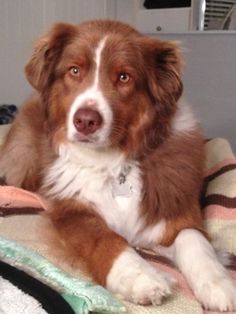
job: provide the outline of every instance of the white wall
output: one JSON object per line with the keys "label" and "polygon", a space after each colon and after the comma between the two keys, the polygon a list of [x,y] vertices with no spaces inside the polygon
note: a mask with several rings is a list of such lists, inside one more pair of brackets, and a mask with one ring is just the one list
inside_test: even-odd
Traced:
{"label": "white wall", "polygon": [[[32,90],[25,79],[23,70],[27,59],[30,55],[33,41],[55,21],[66,21],[78,23],[84,20],[96,18],[117,18],[135,24],[134,10],[138,0],[20,0],[0,0],[0,103],[13,103],[20,105]],[[185,49],[186,65],[184,77],[185,93],[189,101],[193,106],[201,121],[207,137],[223,136],[230,140],[236,152],[236,33],[218,34],[211,34],[192,33],[184,34],[161,35],[164,38],[181,40]]]}
{"label": "white wall", "polygon": [[184,74],[184,92],[189,102],[191,103],[201,122],[205,133],[207,137],[224,137],[229,139],[236,153],[236,33],[227,32],[224,34],[220,33],[210,34],[203,33],[162,35],[163,38],[168,39],[180,40],[184,48],[184,54],[186,62]]}

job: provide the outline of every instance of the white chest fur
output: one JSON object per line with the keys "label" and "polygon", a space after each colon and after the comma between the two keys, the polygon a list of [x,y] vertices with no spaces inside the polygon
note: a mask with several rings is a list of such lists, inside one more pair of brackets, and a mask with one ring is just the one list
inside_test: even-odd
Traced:
{"label": "white chest fur", "polygon": [[150,247],[155,238],[155,242],[160,238],[164,230],[165,226],[164,221],[151,228],[147,228],[140,233],[144,226],[144,221],[140,213],[140,205],[142,198],[142,191],[143,189],[140,169],[138,163],[134,161],[127,161],[122,153],[110,150],[96,151],[83,147],[78,147],[73,144],[61,145],[59,156],[50,169],[44,181],[44,188],[51,187],[47,193],[48,196],[60,198],[74,198],[87,203],[89,202],[108,224],[110,228],[127,239],[132,245]]}

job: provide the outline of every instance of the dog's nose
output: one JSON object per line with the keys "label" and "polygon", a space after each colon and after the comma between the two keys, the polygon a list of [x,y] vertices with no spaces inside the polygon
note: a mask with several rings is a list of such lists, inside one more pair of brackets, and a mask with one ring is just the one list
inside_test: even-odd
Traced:
{"label": "dog's nose", "polygon": [[97,129],[99,129],[102,124],[102,117],[99,113],[99,112],[93,109],[87,108],[80,108],[82,109],[78,109],[74,116],[73,122],[75,127],[77,131],[82,133],[86,135],[94,133]]}

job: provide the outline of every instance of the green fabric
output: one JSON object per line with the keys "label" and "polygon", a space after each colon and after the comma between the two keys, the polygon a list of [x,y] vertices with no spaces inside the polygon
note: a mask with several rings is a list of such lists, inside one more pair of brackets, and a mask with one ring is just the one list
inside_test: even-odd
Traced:
{"label": "green fabric", "polygon": [[85,299],[79,298],[75,296],[66,294],[62,294],[63,298],[68,302],[73,309],[79,309],[79,312],[77,310],[77,313],[86,313],[88,312],[88,307]]}
{"label": "green fabric", "polygon": [[126,312],[126,308],[117,300],[111,296],[109,292],[102,287],[80,278],[75,278],[66,273],[52,264],[43,257],[32,250],[20,245],[13,241],[8,240],[0,236],[0,258],[8,263],[23,269],[42,281],[48,283],[61,293],[64,298],[71,306],[77,314],[86,314],[91,311],[95,312],[116,313]]}

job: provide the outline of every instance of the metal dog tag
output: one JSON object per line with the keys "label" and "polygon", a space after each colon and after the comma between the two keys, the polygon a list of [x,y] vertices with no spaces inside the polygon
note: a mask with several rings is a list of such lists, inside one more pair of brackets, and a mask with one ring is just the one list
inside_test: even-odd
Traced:
{"label": "metal dog tag", "polygon": [[115,179],[112,183],[112,191],[113,197],[119,197],[119,196],[128,198],[132,196],[133,192],[133,188],[131,184],[126,180],[123,182],[116,180]]}

